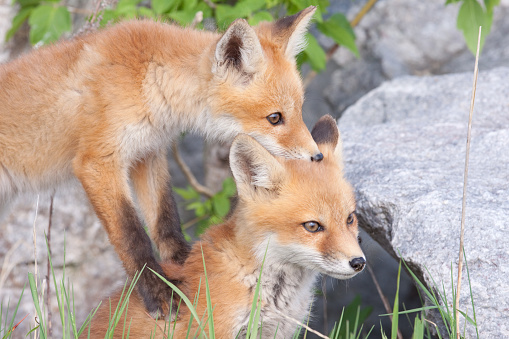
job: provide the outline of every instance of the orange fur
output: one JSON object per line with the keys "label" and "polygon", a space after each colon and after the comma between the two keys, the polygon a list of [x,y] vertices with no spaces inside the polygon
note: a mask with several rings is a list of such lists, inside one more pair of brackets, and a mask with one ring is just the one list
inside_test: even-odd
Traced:
{"label": "orange fur", "polygon": [[[234,338],[239,333],[244,334],[262,261],[264,260],[261,289],[262,303],[261,319],[264,338],[272,338],[278,326],[278,338],[288,338],[297,327],[280,314],[285,314],[302,321],[305,317],[312,297],[311,291],[317,272],[345,279],[352,277],[364,267],[364,257],[357,240],[357,221],[354,214],[355,200],[352,188],[343,177],[339,134],[332,118],[326,117],[316,124],[332,130],[333,137],[325,139],[319,146],[324,155],[324,160],[319,163],[277,158],[271,155],[254,140],[244,135],[238,136],[233,143],[230,155],[230,162],[239,191],[239,202],[232,216],[226,223],[210,228],[193,247],[189,256],[182,266],[169,262],[162,264],[167,276],[180,281],[179,287],[192,301],[200,287],[197,312],[200,317],[206,313],[206,300],[203,258],[205,262],[212,303],[215,333],[217,338]],[[134,293],[130,300],[127,315],[127,323],[131,322],[131,334],[136,332],[136,337],[148,337],[156,327],[156,338],[163,338],[164,321],[156,321],[146,314],[138,296]],[[105,300],[91,324],[92,338],[103,337],[108,326],[109,310],[109,301]],[[185,338],[190,316],[189,310],[182,304],[175,326],[174,338]],[[308,221],[318,221],[324,229],[313,234],[302,226]],[[119,291],[111,299],[112,310],[119,303]],[[361,260],[363,264],[355,269],[352,263],[354,259]],[[121,338],[122,325],[115,330],[115,338]],[[199,329],[194,321],[191,335]],[[348,225],[349,215],[353,216],[352,223]],[[124,324],[124,317],[119,323]]]}
{"label": "orange fur", "polygon": [[[301,39],[315,8],[311,8],[285,21],[287,25],[264,24],[252,29],[245,20],[236,20],[223,35],[144,20],[125,22],[91,34],[42,48],[0,67],[0,215],[11,198],[20,193],[50,189],[74,178],[81,182],[114,247],[131,277],[146,264],[163,274],[151,251],[151,244],[137,215],[131,188],[132,184],[145,221],[163,259],[182,263],[190,250],[180,230],[179,219],[172,196],[166,156],[167,145],[183,131],[194,130],[212,138],[230,140],[241,131],[256,138],[274,153],[289,157],[310,159],[320,153],[302,120],[303,90],[293,55],[299,51],[287,48],[289,39]],[[160,281],[144,273],[138,286],[145,303],[151,312],[167,311],[170,294]],[[284,123],[274,126],[265,118],[273,112],[281,112]]]}

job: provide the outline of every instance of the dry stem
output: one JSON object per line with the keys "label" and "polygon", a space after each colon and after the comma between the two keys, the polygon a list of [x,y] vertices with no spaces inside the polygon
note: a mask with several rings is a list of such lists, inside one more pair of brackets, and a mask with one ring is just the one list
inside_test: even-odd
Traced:
{"label": "dry stem", "polygon": [[203,20],[203,12],[201,11],[197,11],[195,15],[192,22],[191,22],[190,26],[191,28],[195,28],[197,24],[201,23]]}
{"label": "dry stem", "polygon": [[[36,207],[35,211],[35,215],[33,223],[33,237],[34,257],[34,274],[36,289],[37,291],[38,266],[37,268],[37,257],[36,236],[36,222],[38,214],[39,199],[39,195],[37,195]],[[37,338],[37,330],[35,330],[34,333],[34,338]],[[35,323],[37,324],[37,315],[35,315],[34,318]]]}
{"label": "dry stem", "polygon": [[276,310],[277,313],[282,316],[300,326],[304,328],[308,331],[315,334],[316,335],[321,338],[327,339],[331,339],[330,338],[315,330],[314,330],[305,324],[287,315],[280,311]]}
{"label": "dry stem", "polygon": [[25,241],[21,239],[20,239],[8,250],[4,258],[0,273],[0,290],[2,290],[2,288],[7,278],[12,270],[18,263],[18,261],[14,260],[11,261],[11,258],[20,245]]}
{"label": "dry stem", "polygon": [[47,275],[46,280],[47,284],[46,301],[46,306],[48,314],[47,322],[48,326],[48,337],[52,339],[52,316],[50,304],[50,274],[51,266],[50,268],[51,245],[51,229],[52,223],[53,207],[54,195],[52,194],[50,199],[49,216],[48,227],[47,240],[48,250],[47,271]]}
{"label": "dry stem", "polygon": [[[384,294],[372,269],[368,264],[366,267],[374,283],[378,293],[383,303],[385,309],[388,314],[391,321],[391,323],[393,318],[392,315],[393,311],[387,298]],[[397,337],[399,339],[403,339],[403,336],[398,326]]]}
{"label": "dry stem", "polygon": [[209,188],[200,184],[187,165],[183,160],[178,150],[178,142],[175,140],[172,144],[172,152],[175,160],[190,184],[197,192],[209,198],[215,194]]}
{"label": "dry stem", "polygon": [[465,161],[464,180],[463,192],[462,209],[461,221],[460,242],[459,254],[458,271],[457,285],[455,305],[456,333],[457,339],[460,339],[459,316],[459,301],[460,297],[462,273],[464,240],[465,224],[466,198],[467,183],[470,146],[471,136],[471,130],[475,97],[478,72],[479,49],[480,51],[481,32],[482,26],[479,27],[478,39],[475,63],[470,109],[467,134],[466,155]]}

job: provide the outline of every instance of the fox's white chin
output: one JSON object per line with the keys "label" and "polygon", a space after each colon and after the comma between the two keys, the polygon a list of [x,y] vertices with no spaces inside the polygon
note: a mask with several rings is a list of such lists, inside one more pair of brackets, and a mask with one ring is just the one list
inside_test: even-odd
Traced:
{"label": "fox's white chin", "polygon": [[324,274],[326,274],[334,278],[342,280],[346,280],[352,278],[360,272],[347,273],[329,272],[324,272]]}

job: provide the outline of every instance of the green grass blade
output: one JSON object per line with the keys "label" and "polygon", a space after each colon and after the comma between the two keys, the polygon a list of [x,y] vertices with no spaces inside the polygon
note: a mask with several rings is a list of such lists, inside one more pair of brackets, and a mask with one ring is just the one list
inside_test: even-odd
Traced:
{"label": "green grass blade", "polygon": [[[25,283],[21,292],[21,294],[18,300],[18,302],[14,310],[9,326],[5,329],[3,329],[8,331],[8,337],[11,337],[12,335],[14,325],[15,318],[17,314],[23,295],[26,287],[26,283]],[[8,316],[6,313],[5,319],[6,323],[5,323],[7,326],[7,320]],[[7,308],[8,309],[10,302],[9,300]],[[0,320],[1,320],[3,315],[0,315]],[[2,337],[2,339],[6,338],[4,337]],[[1,329],[0,332],[1,333],[2,333]]]}
{"label": "green grass blade", "polygon": [[[438,307],[436,306],[423,306],[423,307],[412,309],[411,310],[399,311],[398,314],[401,315],[413,313],[430,310],[434,309],[438,309]],[[379,316],[391,316],[395,313],[390,313],[392,314],[382,314]]]}
{"label": "green grass blade", "polygon": [[[201,276],[200,278],[198,288],[197,293],[196,291],[195,297],[193,303],[193,307],[196,308],[199,300],[199,297],[201,289]],[[188,325],[188,329],[187,331],[186,338],[189,338],[189,336],[192,326],[193,319],[195,318],[192,313],[191,313]]]}
{"label": "green grass blade", "polygon": [[397,288],[394,302],[393,311],[392,325],[391,332],[391,339],[397,339],[399,315],[398,316],[399,310],[399,289],[400,285],[401,267],[401,262],[400,260],[397,279]]}
{"label": "green grass blade", "polygon": [[[252,305],[247,328],[246,338],[255,338],[258,330],[258,322],[260,317],[261,307],[260,288],[261,284],[261,280],[263,268],[265,262],[266,256],[268,250],[269,242],[267,242],[266,250],[264,256],[261,266],[256,288],[254,293]],[[256,320],[256,323],[253,322]],[[253,335],[254,332],[254,337]]]}
{"label": "green grass blade", "polygon": [[35,308],[39,319],[40,333],[41,338],[44,339],[46,338],[45,328],[44,328],[42,312],[41,311],[39,300],[38,293],[36,286],[35,278],[33,274],[29,272],[28,274],[29,284]]}
{"label": "green grass blade", "polygon": [[479,339],[479,333],[477,323],[475,308],[473,297],[472,287],[470,278],[468,264],[464,247],[463,250],[465,264],[469,286],[470,296],[472,308],[473,316],[473,320],[476,332],[476,335],[477,339]]}
{"label": "green grass blade", "polygon": [[457,324],[456,311],[456,299],[460,297],[456,295],[456,291],[454,286],[453,273],[453,266],[451,261],[451,266],[450,270],[451,276],[451,286],[452,292],[451,290],[452,300],[452,322],[453,328],[452,333],[457,333],[457,327],[456,329]]}
{"label": "green grass blade", "polygon": [[[176,292],[185,303],[189,309],[191,313],[197,322],[200,328],[204,331],[204,328],[200,321],[195,309],[188,298],[187,297],[180,289],[172,283],[170,282],[164,277],[159,274],[155,271],[150,268],[148,269],[151,271],[162,280]],[[208,338],[206,335],[205,333],[205,337]]]}
{"label": "green grass blade", "polygon": [[127,310],[131,294],[134,290],[135,286],[144,270],[146,266],[144,266],[141,271],[136,273],[126,292],[127,280],[123,289],[118,303],[113,314],[111,314],[111,299],[110,303],[109,323],[107,331],[104,338],[112,338],[114,334],[116,328],[123,314]]}
{"label": "green grass blade", "polygon": [[81,335],[86,328],[89,327],[89,323],[90,324],[92,319],[95,315],[102,303],[102,300],[95,309],[88,314],[84,322],[78,331],[78,337],[81,336]]}
{"label": "green grass blade", "polygon": [[414,326],[412,339],[424,339],[424,326],[423,322],[418,315],[417,317],[416,315],[414,322]]}
{"label": "green grass blade", "polygon": [[[47,241],[47,236],[45,235],[46,246],[47,248],[48,260],[50,264],[50,269],[53,280],[55,292],[55,294],[57,301],[59,312],[60,319],[63,333],[65,333],[65,317],[63,301],[61,294],[58,289],[59,284],[57,282],[52,262],[51,253],[50,255],[48,240]],[[65,275],[65,232],[64,235],[64,264],[63,268],[64,272],[64,277]]]}
{"label": "green grass blade", "polygon": [[212,305],[209,286],[207,274],[205,261],[203,252],[203,248],[201,248],[202,256],[204,271],[206,287],[206,291],[207,311],[209,315],[208,318],[209,332],[209,335],[210,339],[215,339],[214,327],[213,314]]}
{"label": "green grass blade", "polygon": [[[173,338],[175,331],[177,321],[176,320],[173,323],[173,329],[170,337],[170,333],[168,333],[168,337],[171,339]],[[179,302],[175,316],[175,319],[176,319],[179,313],[180,308],[182,300],[181,298],[179,301]],[[170,332],[170,329],[169,330]]]}

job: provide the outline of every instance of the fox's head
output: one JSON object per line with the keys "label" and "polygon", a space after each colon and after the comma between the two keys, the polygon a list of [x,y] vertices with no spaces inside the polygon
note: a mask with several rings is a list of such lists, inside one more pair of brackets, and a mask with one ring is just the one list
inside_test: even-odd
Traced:
{"label": "fox's head", "polygon": [[312,134],[324,156],[320,163],[304,162],[300,160],[279,158],[272,155],[255,140],[247,135],[239,135],[233,142],[230,153],[230,165],[238,187],[239,202],[235,213],[239,241],[249,245],[261,261],[267,248],[267,262],[282,264],[293,264],[341,279],[351,278],[363,269],[366,261],[358,242],[358,229],[355,211],[356,205],[352,187],[343,177],[342,147],[339,132],[334,119],[328,115],[319,120],[313,129]]}
{"label": "fox's head", "polygon": [[322,155],[302,119],[302,109],[304,94],[301,78],[296,66],[295,56],[305,47],[305,36],[308,24],[317,7],[312,6],[294,15],[284,18],[272,23],[264,22],[253,28],[244,20],[239,19],[232,23],[216,44],[212,62],[212,85],[210,89],[212,114],[215,123],[221,125],[220,131],[226,137],[244,133],[253,137],[273,154],[290,158],[321,161]]}

